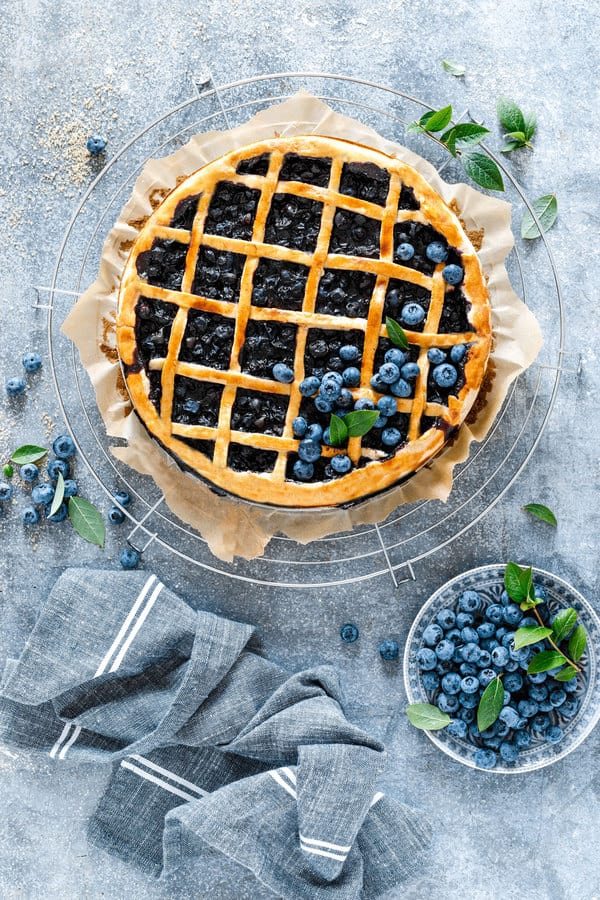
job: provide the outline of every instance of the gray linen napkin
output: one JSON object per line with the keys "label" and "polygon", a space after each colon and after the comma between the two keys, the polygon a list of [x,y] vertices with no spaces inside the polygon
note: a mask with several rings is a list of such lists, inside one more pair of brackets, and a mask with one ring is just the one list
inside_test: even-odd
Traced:
{"label": "gray linen napkin", "polygon": [[220,853],[253,872],[263,884],[287,900],[377,897],[411,877],[429,840],[427,830],[413,811],[377,791],[384,759],[384,747],[344,716],[338,675],[329,665],[290,675],[248,648],[253,627],[194,610],[152,575],[70,569],[59,578],[19,660],[8,660],[0,687],[0,738],[12,746],[44,751],[57,761],[112,761],[113,775],[88,829],[92,842],[156,874]]}

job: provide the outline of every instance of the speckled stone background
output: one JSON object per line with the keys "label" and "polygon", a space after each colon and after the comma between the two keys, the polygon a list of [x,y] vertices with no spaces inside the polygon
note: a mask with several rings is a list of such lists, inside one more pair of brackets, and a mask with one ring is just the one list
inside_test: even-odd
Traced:
{"label": "speckled stone background", "polygon": [[[326,660],[341,667],[352,715],[381,734],[405,699],[399,667],[383,667],[377,652],[378,641],[392,633],[403,637],[421,603],[441,582],[471,566],[510,558],[530,560],[568,579],[598,605],[598,286],[597,267],[599,223],[597,130],[599,21],[592,4],[569,0],[559,5],[533,0],[384,0],[282,3],[271,0],[140,2],[136,0],[6,0],[0,4],[0,243],[2,247],[0,357],[1,379],[19,373],[21,352],[34,347],[46,352],[42,318],[31,309],[32,284],[47,284],[61,238],[73,209],[97,170],[83,149],[87,134],[98,130],[109,137],[107,159],[134,133],[190,95],[190,73],[210,69],[219,84],[255,74],[289,70],[332,71],[386,83],[439,106],[450,101],[493,122],[496,97],[506,93],[539,113],[534,153],[515,154],[508,163],[531,197],[556,191],[561,215],[549,237],[565,293],[567,350],[582,352],[583,374],[564,377],[553,415],[530,465],[499,505],[464,537],[419,565],[417,582],[395,591],[387,576],[336,589],[293,591],[243,586],[176,561],[168,552],[152,549],[145,562],[194,603],[257,624],[266,652],[292,670]],[[385,789],[417,807],[434,823],[437,839],[428,871],[398,896],[418,899],[589,900],[600,895],[599,730],[572,755],[538,774],[509,778],[474,772],[450,761],[400,717],[391,731]],[[181,872],[160,884],[87,845],[84,827],[107,778],[108,770],[65,766],[5,753],[1,754],[0,895],[5,898],[178,898],[190,895],[225,900],[271,897],[249,875],[241,880],[224,868],[198,881]],[[104,553],[74,537],[67,525],[41,529],[33,539],[23,532],[19,518],[20,494],[0,521],[1,655],[17,654],[53,579],[65,564],[115,565],[124,535],[111,532]],[[47,364],[21,404],[0,398],[0,457],[24,441],[45,441],[48,430],[62,430]],[[556,532],[524,516],[521,504],[543,499],[556,510],[561,524]],[[107,509],[106,500],[81,462],[76,473],[83,493]],[[355,621],[362,631],[359,644],[342,648],[337,630],[343,621]],[[464,62],[469,73],[462,80],[441,70],[442,57]],[[494,124],[490,146],[499,146]]]}

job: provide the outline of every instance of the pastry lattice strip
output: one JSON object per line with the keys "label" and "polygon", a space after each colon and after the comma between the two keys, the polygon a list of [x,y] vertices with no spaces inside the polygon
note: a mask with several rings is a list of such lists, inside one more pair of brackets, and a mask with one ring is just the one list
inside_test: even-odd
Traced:
{"label": "pastry lattice strip", "polygon": [[[297,387],[304,376],[304,353],[309,328],[340,331],[359,330],[365,332],[360,386],[352,390],[353,397],[377,398],[370,385],[379,338],[388,336],[381,318],[389,280],[395,278],[430,290],[431,299],[423,332],[406,331],[409,343],[420,348],[418,363],[420,371],[412,398],[397,398],[398,412],[409,415],[408,441],[418,437],[421,416],[439,417],[448,408],[442,404],[426,402],[429,363],[426,351],[431,347],[445,347],[477,341],[475,332],[437,334],[446,290],[439,263],[430,277],[417,270],[394,263],[394,224],[404,221],[428,222],[419,210],[397,210],[402,185],[399,175],[391,173],[385,207],[338,193],[343,162],[333,159],[327,189],[299,182],[278,182],[278,176],[284,157],[280,151],[273,151],[266,176],[227,174],[222,179],[260,190],[251,241],[204,233],[204,224],[215,187],[202,193],[191,231],[162,226],[155,229],[155,236],[189,245],[181,289],[176,291],[149,285],[140,279],[137,286],[147,299],[163,300],[178,307],[172,327],[167,356],[150,360],[150,369],[162,371],[161,419],[170,423],[173,436],[215,440],[214,465],[225,468],[230,441],[260,449],[271,449],[278,454],[272,478],[284,481],[288,454],[296,450],[299,442],[292,435],[292,421],[298,414],[302,398]],[[294,359],[294,382],[288,386],[240,372],[239,356],[249,319],[293,324],[297,326]],[[276,192],[317,200],[323,204],[317,245],[312,253],[263,242],[272,197]],[[218,314],[235,320],[235,332],[229,371],[181,362],[178,358],[190,308]],[[377,276],[366,320],[314,313],[314,308],[319,281],[325,269],[356,270]],[[309,270],[301,311],[251,306],[253,276],[260,258],[300,264]],[[245,256],[237,304],[191,294],[200,246]],[[261,393],[289,395],[289,402],[282,436],[248,432],[231,432],[231,415],[238,386]],[[223,384],[217,428],[172,423],[175,375]],[[379,259],[328,253],[336,210],[344,209],[381,221]],[[362,447],[360,438],[351,438],[348,451],[356,465],[361,456],[376,458],[385,454]],[[324,448],[325,457],[339,451]]]}

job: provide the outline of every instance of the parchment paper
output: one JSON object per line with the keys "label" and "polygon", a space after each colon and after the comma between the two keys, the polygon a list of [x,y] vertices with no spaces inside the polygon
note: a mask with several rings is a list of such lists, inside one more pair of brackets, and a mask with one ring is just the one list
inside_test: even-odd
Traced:
{"label": "parchment paper", "polygon": [[[352,529],[355,525],[382,521],[400,504],[426,499],[446,500],[451,490],[454,467],[467,458],[471,441],[483,441],[502,404],[512,381],[533,362],[543,342],[536,319],[511,288],[504,262],[513,245],[510,204],[483,195],[466,184],[446,184],[429,162],[354,120],[341,115],[309,94],[301,93],[258,114],[246,124],[230,130],[193,136],[187,145],[166,158],[149,161],[137,181],[132,195],[104,244],[98,278],[78,300],[62,327],[77,347],[94,388],[108,436],[127,440],[127,446],[111,447],[112,453],[121,461],[156,480],[171,511],[200,532],[215,556],[230,562],[236,555],[248,559],[260,556],[273,535],[280,532],[304,543],[329,534]],[[349,509],[284,511],[216,495],[197,478],[180,470],[175,461],[153,441],[132,409],[118,361],[115,336],[116,309],[120,277],[135,237],[153,211],[181,180],[206,163],[239,146],[270,137],[311,133],[351,139],[402,159],[419,171],[460,217],[481,260],[488,282],[492,305],[493,344],[486,379],[476,404],[454,441],[441,454],[403,485]]]}

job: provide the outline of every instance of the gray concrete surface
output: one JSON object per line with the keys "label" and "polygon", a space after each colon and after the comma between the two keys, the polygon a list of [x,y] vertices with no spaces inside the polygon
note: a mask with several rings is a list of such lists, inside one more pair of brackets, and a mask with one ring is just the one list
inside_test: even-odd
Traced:
{"label": "gray concrete surface", "polygon": [[[446,579],[471,566],[511,558],[528,559],[567,578],[598,606],[598,314],[597,260],[599,227],[597,130],[599,21],[592,4],[569,0],[559,5],[529,0],[421,0],[361,3],[349,0],[292,3],[207,0],[204,4],[127,0],[81,3],[77,0],[4,0],[0,5],[0,243],[2,247],[0,357],[1,380],[20,371],[20,353],[34,346],[45,352],[43,320],[31,311],[31,284],[47,283],[67,219],[96,172],[82,149],[88,132],[101,131],[109,137],[108,159],[135,132],[190,95],[189,72],[209,68],[219,83],[278,70],[332,71],[383,82],[437,104],[467,105],[493,123],[496,96],[508,94],[539,113],[534,153],[511,157],[508,164],[532,197],[557,192],[561,218],[549,236],[565,292],[567,349],[583,352],[583,376],[564,378],[550,423],[528,468],[498,506],[459,540],[422,563],[417,582],[396,592],[386,577],[345,587],[300,592],[247,586],[176,561],[168,552],[152,549],[145,562],[197,604],[258,624],[266,652],[292,669],[327,660],[341,667],[352,714],[381,733],[405,698],[398,668],[383,668],[377,653],[378,640],[394,632],[402,637],[427,594]],[[386,790],[415,805],[435,824],[437,839],[428,872],[402,895],[419,900],[540,900],[588,900],[600,896],[599,731],[576,752],[549,769],[525,777],[505,778],[473,772],[447,759],[400,717],[391,735]],[[7,898],[126,898],[177,898],[191,895],[226,900],[267,896],[250,877],[240,882],[212,872],[199,882],[183,872],[161,885],[86,845],[85,824],[108,774],[103,770],[82,770],[1,754],[2,812],[0,819],[0,896]],[[1,655],[17,653],[59,568],[69,564],[114,565],[124,537],[112,531],[104,553],[71,536],[66,527],[43,530],[35,541],[22,532],[16,501],[0,521]],[[0,456],[24,441],[45,440],[47,429],[62,430],[47,364],[21,405],[0,398]],[[559,514],[557,533],[523,516],[522,503],[545,499]],[[349,651],[338,643],[338,626],[349,619],[361,627],[361,642]],[[76,471],[84,493],[105,509],[108,505],[82,463]],[[465,62],[468,76],[456,80],[441,70],[442,57]],[[548,328],[557,328],[551,308]]]}

